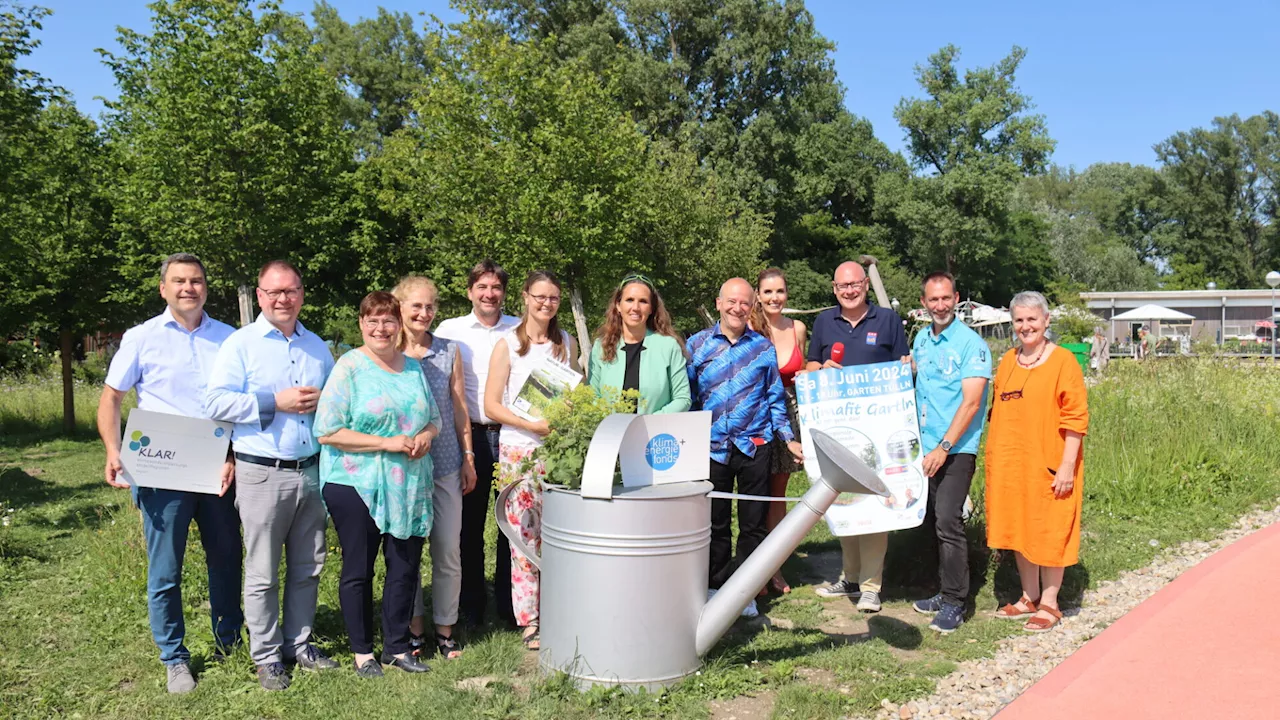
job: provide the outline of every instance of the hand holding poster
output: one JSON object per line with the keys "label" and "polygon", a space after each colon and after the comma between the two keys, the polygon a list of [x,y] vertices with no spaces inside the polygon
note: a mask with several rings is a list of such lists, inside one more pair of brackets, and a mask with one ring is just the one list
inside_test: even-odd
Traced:
{"label": "hand holding poster", "polygon": [[577,386],[582,381],[582,375],[567,365],[547,355],[541,363],[534,367],[511,403],[511,408],[515,413],[528,420],[538,420],[543,418],[543,408],[565,393]]}
{"label": "hand holding poster", "polygon": [[825,516],[832,533],[839,536],[867,534],[914,527],[922,523],[927,502],[928,484],[923,473],[921,447],[911,366],[900,361],[813,371],[796,376],[796,390],[806,473],[811,477],[821,477],[810,432],[814,428],[822,430],[843,443],[877,472],[892,494],[888,498],[842,494]]}

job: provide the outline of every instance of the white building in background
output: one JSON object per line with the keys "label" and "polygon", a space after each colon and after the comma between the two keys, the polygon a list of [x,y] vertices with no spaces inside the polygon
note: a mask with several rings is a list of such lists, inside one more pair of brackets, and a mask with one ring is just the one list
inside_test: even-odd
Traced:
{"label": "white building in background", "polygon": [[[1145,324],[1156,338],[1175,336],[1188,336],[1197,341],[1221,342],[1225,339],[1263,337],[1270,339],[1276,314],[1272,308],[1272,289],[1229,290],[1208,290],[1113,292],[1089,292],[1080,294],[1091,312],[1109,322],[1112,341],[1118,342],[1135,337],[1139,327]],[[1128,322],[1110,320],[1116,315],[1149,304],[1157,305],[1192,315],[1194,320],[1183,322]]]}

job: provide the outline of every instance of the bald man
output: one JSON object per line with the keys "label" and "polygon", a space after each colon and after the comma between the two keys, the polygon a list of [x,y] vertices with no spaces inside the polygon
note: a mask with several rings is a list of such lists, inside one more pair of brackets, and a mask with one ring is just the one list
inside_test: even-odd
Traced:
{"label": "bald man", "polygon": [[[837,266],[832,283],[838,306],[824,311],[814,321],[807,357],[806,371],[845,366],[880,363],[909,358],[909,350],[901,318],[891,309],[870,305],[867,298],[868,282],[865,270],[858,263],[850,261]],[[885,553],[887,549],[887,532],[840,537],[843,559],[843,573],[841,578],[815,590],[821,597],[858,597],[857,608],[864,612],[878,612],[881,608],[880,594]],[[844,347],[843,359],[839,363],[831,359],[831,351],[838,343]]]}
{"label": "bald man", "polygon": [[[739,493],[767,496],[771,462],[771,441],[780,435],[798,461],[803,454],[790,428],[776,354],[771,341],[748,327],[748,318],[756,300],[752,286],[746,280],[734,277],[722,286],[716,304],[721,320],[714,326],[690,337],[687,344],[690,360],[687,366],[694,409],[712,411],[710,480],[718,491],[734,492],[735,482]],[[713,595],[732,573],[731,500],[712,500],[709,587]],[[766,522],[767,502],[739,500],[737,558],[740,564],[757,548],[767,534]],[[750,618],[759,614],[754,599],[742,613]]]}

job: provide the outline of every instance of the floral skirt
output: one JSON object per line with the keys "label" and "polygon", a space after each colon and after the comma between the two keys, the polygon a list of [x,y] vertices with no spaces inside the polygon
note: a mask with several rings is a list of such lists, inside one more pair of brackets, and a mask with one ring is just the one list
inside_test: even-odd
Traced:
{"label": "floral skirt", "polygon": [[[543,463],[529,459],[532,448],[500,446],[497,479],[500,487],[516,484],[515,489],[508,495],[506,506],[503,510],[509,523],[518,530],[524,543],[536,553],[541,553],[541,522],[542,500],[541,480],[546,475]],[[539,614],[540,580],[539,570],[513,542],[511,549],[511,572],[512,604],[517,624],[522,627],[538,624]]]}

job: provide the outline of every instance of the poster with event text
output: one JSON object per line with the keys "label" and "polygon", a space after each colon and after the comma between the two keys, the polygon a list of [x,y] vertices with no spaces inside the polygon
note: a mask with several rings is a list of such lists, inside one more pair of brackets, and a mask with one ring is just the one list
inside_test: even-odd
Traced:
{"label": "poster with event text", "polygon": [[832,532],[837,536],[860,535],[915,527],[923,523],[929,487],[922,470],[922,454],[911,366],[897,361],[877,364],[832,368],[801,374],[795,378],[806,473],[813,479],[821,475],[810,433],[812,429],[820,429],[844,444],[876,471],[891,492],[890,498],[842,493],[824,516]]}

